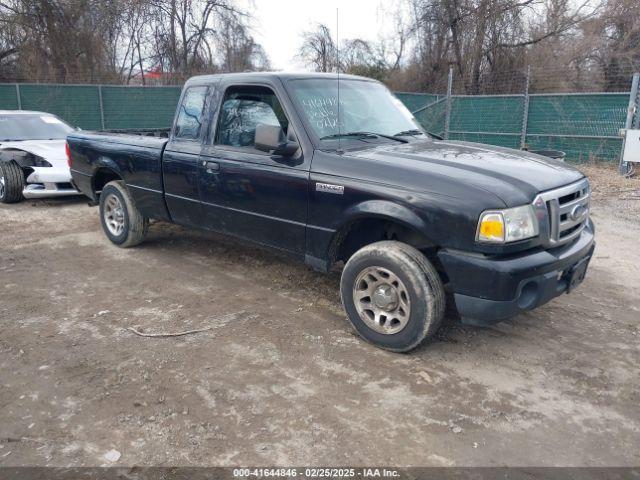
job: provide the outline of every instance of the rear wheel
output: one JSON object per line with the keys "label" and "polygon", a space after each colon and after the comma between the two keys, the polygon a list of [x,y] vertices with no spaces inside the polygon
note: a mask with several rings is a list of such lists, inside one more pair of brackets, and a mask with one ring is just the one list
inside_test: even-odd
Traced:
{"label": "rear wheel", "polygon": [[134,246],[140,244],[144,239],[148,231],[149,220],[142,215],[135,205],[123,181],[113,181],[106,184],[100,195],[100,213],[101,221],[104,232],[111,242],[120,247],[125,248]]}
{"label": "rear wheel", "polygon": [[409,245],[394,241],[381,241],[364,247],[355,253],[346,264],[342,274],[341,285],[341,294],[344,307],[353,326],[364,339],[379,347],[398,352],[406,352],[416,347],[424,340],[434,335],[438,328],[444,315],[445,303],[444,289],[438,274],[433,266],[423,254]]}
{"label": "rear wheel", "polygon": [[24,189],[24,173],[21,167],[13,161],[9,162],[4,162],[0,163],[0,202],[5,203],[15,203],[20,201],[24,198],[22,193]]}

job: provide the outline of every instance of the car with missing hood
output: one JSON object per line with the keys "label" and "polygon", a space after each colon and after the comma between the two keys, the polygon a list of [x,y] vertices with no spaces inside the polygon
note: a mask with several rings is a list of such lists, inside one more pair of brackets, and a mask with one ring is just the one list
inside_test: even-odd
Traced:
{"label": "car with missing hood", "polygon": [[0,203],[14,203],[26,198],[54,197],[80,194],[71,184],[71,176],[65,149],[66,136],[76,129],[56,116],[48,113],[33,111],[0,111]]}

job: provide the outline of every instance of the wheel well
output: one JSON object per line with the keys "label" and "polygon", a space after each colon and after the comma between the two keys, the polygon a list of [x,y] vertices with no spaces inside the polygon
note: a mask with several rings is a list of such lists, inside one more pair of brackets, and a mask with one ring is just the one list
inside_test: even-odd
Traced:
{"label": "wheel well", "polygon": [[414,229],[401,223],[381,218],[364,218],[353,221],[338,232],[333,243],[331,255],[334,264],[341,261],[345,263],[358,249],[375,242],[385,240],[396,240],[412,246],[427,254],[431,251],[435,251],[436,247],[425,235]]}
{"label": "wheel well", "polygon": [[122,180],[121,176],[112,170],[108,168],[99,168],[94,176],[93,181],[93,189],[94,193],[97,197],[107,183],[116,180]]}
{"label": "wheel well", "polygon": [[438,246],[422,233],[415,229],[399,222],[387,219],[375,218],[364,218],[356,220],[347,225],[336,234],[330,250],[331,266],[337,263],[346,263],[353,254],[361,248],[369,244],[384,240],[395,240],[410,245],[422,252],[433,265],[440,276],[443,283],[447,284],[449,280],[443,267],[437,256]]}
{"label": "wheel well", "polygon": [[35,164],[35,157],[33,154],[20,150],[14,149],[0,150],[0,163],[16,163],[22,170],[25,181],[29,174],[33,172],[32,166]]}

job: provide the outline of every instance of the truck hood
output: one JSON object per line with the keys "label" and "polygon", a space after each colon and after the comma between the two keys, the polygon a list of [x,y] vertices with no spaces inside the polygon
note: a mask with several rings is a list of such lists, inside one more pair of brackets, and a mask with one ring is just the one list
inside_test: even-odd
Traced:
{"label": "truck hood", "polygon": [[393,144],[351,152],[349,155],[391,164],[396,168],[412,171],[416,174],[415,182],[419,183],[421,174],[448,178],[445,184],[452,180],[490,192],[498,197],[508,206],[522,205],[531,202],[539,192],[563,186],[583,178],[583,174],[576,169],[560,161],[523,151],[468,142],[419,140],[404,144]]}
{"label": "truck hood", "polygon": [[46,160],[54,167],[67,167],[67,161],[65,147],[66,140],[62,139],[56,140],[29,140],[14,142],[0,142],[0,150],[7,150],[7,149],[24,151],[40,157]]}

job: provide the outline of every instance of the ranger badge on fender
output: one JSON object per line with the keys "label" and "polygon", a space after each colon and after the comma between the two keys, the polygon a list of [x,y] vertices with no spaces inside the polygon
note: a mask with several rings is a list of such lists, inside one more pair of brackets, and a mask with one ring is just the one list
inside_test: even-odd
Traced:
{"label": "ranger badge on fender", "polygon": [[316,183],[316,191],[321,192],[331,193],[341,195],[345,194],[344,193],[344,186],[338,185],[329,184],[321,183]]}

